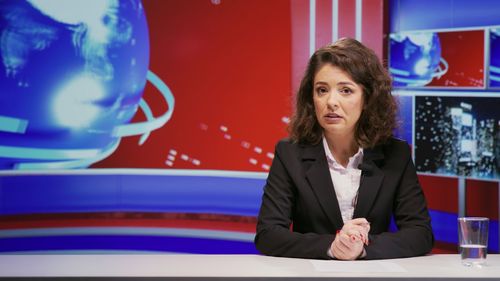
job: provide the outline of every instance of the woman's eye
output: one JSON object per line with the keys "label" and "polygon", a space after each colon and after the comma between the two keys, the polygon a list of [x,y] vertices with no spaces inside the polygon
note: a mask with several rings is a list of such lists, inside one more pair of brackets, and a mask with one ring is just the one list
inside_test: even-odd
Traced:
{"label": "woman's eye", "polygon": [[326,88],[320,87],[316,89],[316,92],[320,95],[327,93],[328,91]]}
{"label": "woman's eye", "polygon": [[340,93],[345,94],[351,94],[353,91],[349,88],[342,88],[340,91]]}

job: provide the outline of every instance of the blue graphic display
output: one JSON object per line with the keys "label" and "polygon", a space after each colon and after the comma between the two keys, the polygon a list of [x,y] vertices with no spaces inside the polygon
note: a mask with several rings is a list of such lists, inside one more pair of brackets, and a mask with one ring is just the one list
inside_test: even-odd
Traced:
{"label": "blue graphic display", "polygon": [[[441,56],[441,46],[439,38],[436,33],[428,32],[420,32],[416,33],[399,33],[390,35],[390,53],[389,70],[392,77],[394,86],[405,87],[413,87],[424,86],[432,81],[433,78],[445,74],[448,68],[446,61]],[[439,67],[442,61],[443,67]]]}
{"label": "blue graphic display", "polygon": [[[33,0],[25,1],[12,0],[1,2],[0,11],[0,169],[78,168],[85,167],[108,156],[117,148],[121,137],[136,134],[143,134],[140,143],[145,141],[150,131],[160,127],[168,121],[173,111],[173,97],[168,88],[155,74],[148,72],[149,56],[149,35],[144,11],[140,0],[122,1],[72,1],[70,5],[65,2]],[[169,107],[167,112],[155,120],[148,106],[141,97],[147,80],[151,81],[162,93]],[[140,107],[149,121],[136,124],[128,124]]]}

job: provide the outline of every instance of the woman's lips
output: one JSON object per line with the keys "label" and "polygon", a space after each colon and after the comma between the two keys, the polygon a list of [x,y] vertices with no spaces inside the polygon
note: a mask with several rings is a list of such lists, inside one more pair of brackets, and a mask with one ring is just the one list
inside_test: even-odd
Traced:
{"label": "woman's lips", "polygon": [[335,113],[329,113],[325,115],[324,118],[327,123],[336,123],[340,122],[343,118],[343,117]]}

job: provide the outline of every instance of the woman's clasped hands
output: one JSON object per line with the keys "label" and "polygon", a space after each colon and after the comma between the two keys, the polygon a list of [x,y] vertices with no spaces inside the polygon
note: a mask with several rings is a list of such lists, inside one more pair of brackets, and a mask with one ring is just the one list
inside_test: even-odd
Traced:
{"label": "woman's clasped hands", "polygon": [[370,225],[368,221],[364,218],[357,218],[345,222],[341,230],[337,232],[335,239],[331,245],[331,252],[333,256],[337,259],[342,260],[354,260],[363,257],[364,253],[364,245],[369,245],[368,234],[370,229]]}

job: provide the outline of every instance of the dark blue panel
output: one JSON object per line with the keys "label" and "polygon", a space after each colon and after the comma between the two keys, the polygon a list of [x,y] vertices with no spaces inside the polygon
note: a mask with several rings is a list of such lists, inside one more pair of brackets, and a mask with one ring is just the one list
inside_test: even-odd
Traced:
{"label": "dark blue panel", "polygon": [[401,30],[400,25],[400,21],[401,17],[400,12],[400,1],[398,0],[389,0],[389,32],[397,32]]}
{"label": "dark blue panel", "polygon": [[398,138],[403,139],[411,145],[413,144],[412,134],[413,118],[412,114],[413,110],[413,96],[396,96],[397,101],[399,106],[398,113],[397,117],[399,122],[399,127],[394,131],[394,135]]}
{"label": "dark blue panel", "polygon": [[494,25],[500,25],[500,15],[499,2],[495,0],[419,0],[392,0],[390,3],[390,33],[412,30],[433,29],[460,28]]}
{"label": "dark blue panel", "polygon": [[473,1],[467,0],[453,0],[452,12],[453,14],[453,27],[466,27],[481,26],[496,25],[500,24],[500,13],[499,4],[500,4],[498,0],[477,0]]}
{"label": "dark blue panel", "polygon": [[162,210],[186,212],[191,212],[195,208],[197,212],[204,213],[219,213],[252,216],[256,216],[260,205],[262,190],[265,183],[263,179],[234,178],[199,176],[172,176],[168,177],[156,176],[143,177],[127,176],[123,182],[122,199],[123,207],[127,209],[136,209],[145,206],[153,210]]}
{"label": "dark blue panel", "polygon": [[118,206],[118,198],[117,196],[119,191],[118,180],[117,176],[83,175],[39,175],[35,176],[2,176],[3,209],[2,214],[67,212],[84,211],[88,212],[99,211],[112,210]]}
{"label": "dark blue panel", "polygon": [[[396,1],[391,1],[390,22],[391,22],[390,33],[411,30],[442,28],[451,27],[453,23],[452,4],[452,0],[400,0]],[[391,10],[397,8],[398,12],[393,14]]]}
{"label": "dark blue panel", "polygon": [[436,240],[439,241],[448,243],[457,244],[458,243],[457,220],[458,216],[455,214],[443,212],[433,210],[429,210],[430,214],[432,221],[431,220],[434,235]]}
{"label": "dark blue panel", "polygon": [[26,214],[119,211],[154,212],[211,213],[233,215],[256,216],[260,205],[263,187],[265,183],[264,179],[210,176],[145,175],[64,175],[14,176],[0,176],[2,199],[0,206],[0,215],[15,214]]}
{"label": "dark blue panel", "polygon": [[136,251],[150,251],[171,252],[201,254],[258,254],[253,242],[231,241],[227,240],[196,238],[175,237],[163,236],[109,236],[93,235],[91,236],[62,236],[40,237],[0,238],[0,252],[33,251],[83,250]]}

